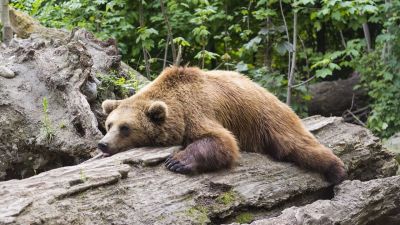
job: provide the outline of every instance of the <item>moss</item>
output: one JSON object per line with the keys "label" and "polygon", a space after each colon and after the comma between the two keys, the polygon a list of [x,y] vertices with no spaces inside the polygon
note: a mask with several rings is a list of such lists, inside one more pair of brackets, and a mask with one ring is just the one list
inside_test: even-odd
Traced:
{"label": "moss", "polygon": [[82,168],[80,171],[80,179],[82,182],[83,183],[87,181],[88,179],[83,170]]}
{"label": "moss", "polygon": [[242,224],[245,223],[249,223],[253,221],[254,219],[254,215],[248,212],[244,212],[242,213],[241,213],[235,217],[235,222]]}
{"label": "moss", "polygon": [[59,124],[60,129],[65,129],[66,127],[66,122],[64,120],[60,122],[62,123]]}
{"label": "moss", "polygon": [[193,219],[200,224],[206,224],[212,221],[208,218],[208,210],[206,207],[202,206],[196,206],[187,210],[186,215],[192,219]]}
{"label": "moss", "polygon": [[157,221],[159,222],[164,220],[167,218],[163,215],[161,215],[157,217],[156,220]]}
{"label": "moss", "polygon": [[227,205],[235,201],[235,192],[231,191],[227,192],[225,192],[220,195],[216,198],[217,203],[218,203],[222,204]]}

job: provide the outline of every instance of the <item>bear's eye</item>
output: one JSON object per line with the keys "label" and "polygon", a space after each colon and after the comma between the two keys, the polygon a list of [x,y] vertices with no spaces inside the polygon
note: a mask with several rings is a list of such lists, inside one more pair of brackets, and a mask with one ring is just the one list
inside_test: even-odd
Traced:
{"label": "bear's eye", "polygon": [[129,131],[130,131],[129,127],[125,125],[121,125],[123,126],[120,126],[120,131],[122,135],[127,136],[129,135]]}

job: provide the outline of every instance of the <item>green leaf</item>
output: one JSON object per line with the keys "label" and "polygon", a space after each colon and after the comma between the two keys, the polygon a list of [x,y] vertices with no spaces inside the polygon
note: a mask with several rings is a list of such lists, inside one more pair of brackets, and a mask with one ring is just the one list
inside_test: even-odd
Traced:
{"label": "green leaf", "polygon": [[241,72],[249,71],[247,70],[249,69],[247,64],[246,64],[242,61],[241,61],[234,67],[236,67],[236,71]]}
{"label": "green leaf", "polygon": [[322,68],[324,69],[320,69],[316,71],[316,77],[320,78],[324,78],[328,76],[332,75],[332,70],[328,68]]}
{"label": "green leaf", "polygon": [[325,59],[327,58],[323,59],[317,62],[311,66],[311,70],[312,69],[319,67],[323,67],[327,65],[331,62],[330,59]]}
{"label": "green leaf", "polygon": [[182,46],[185,47],[190,46],[190,43],[187,41],[182,37],[178,37],[173,39],[173,43],[177,43],[177,44]]}
{"label": "green leaf", "polygon": [[389,72],[385,71],[383,74],[384,79],[390,81],[393,79],[393,74]]}
{"label": "green leaf", "polygon": [[378,12],[378,8],[376,6],[370,5],[365,5],[362,9],[362,10],[364,14],[367,13],[376,13]]}
{"label": "green leaf", "polygon": [[261,37],[257,36],[255,37],[248,42],[249,43],[244,44],[245,49],[250,50],[257,51],[258,45],[261,41],[262,40]]}
{"label": "green leaf", "polygon": [[331,16],[332,18],[333,19],[337,21],[341,21],[342,19],[341,13],[338,11],[334,11],[336,12],[333,12]]}
{"label": "green leaf", "polygon": [[260,9],[252,12],[252,13],[256,20],[264,20],[269,17],[275,16],[277,15],[275,11],[271,9],[268,9],[262,8]]}
{"label": "green leaf", "polygon": [[337,69],[335,70],[339,70],[342,68],[340,66],[334,63],[329,63],[328,65],[329,69],[333,71],[333,70]]}
{"label": "green leaf", "polygon": [[275,46],[275,50],[279,53],[277,54],[283,55],[287,52],[293,52],[293,45],[290,43],[286,41],[278,43]]}

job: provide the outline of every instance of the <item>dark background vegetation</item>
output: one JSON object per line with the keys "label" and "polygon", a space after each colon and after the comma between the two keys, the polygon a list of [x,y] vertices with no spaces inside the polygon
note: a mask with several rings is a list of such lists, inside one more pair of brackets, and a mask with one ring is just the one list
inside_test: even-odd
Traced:
{"label": "dark background vegetation", "polygon": [[[368,93],[370,109],[366,125],[380,137],[389,137],[400,130],[400,1],[396,0],[361,0],[349,1],[327,0],[300,0],[296,1],[280,0],[215,0],[211,1],[203,0],[110,0],[11,0],[11,5],[35,17],[45,26],[70,30],[78,26],[93,32],[100,39],[115,38],[125,61],[150,79],[154,79],[164,67],[173,64],[197,66],[206,69],[221,69],[236,70],[247,75],[291,105],[294,110],[302,116],[307,116],[306,102],[312,99],[307,89],[308,85],[326,80],[346,79],[355,71],[361,75],[361,83],[355,88],[364,88]],[[133,81],[108,78],[107,82],[114,82],[118,85],[129,85]]]}

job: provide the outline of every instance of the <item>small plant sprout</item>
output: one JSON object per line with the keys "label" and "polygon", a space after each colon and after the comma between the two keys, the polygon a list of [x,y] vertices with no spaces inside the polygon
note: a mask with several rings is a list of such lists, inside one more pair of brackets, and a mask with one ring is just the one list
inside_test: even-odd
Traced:
{"label": "small plant sprout", "polygon": [[43,106],[43,122],[42,120],[43,129],[45,133],[45,137],[48,142],[51,142],[53,139],[55,135],[52,126],[48,113],[48,101],[46,97],[44,97],[43,100],[42,104]]}

